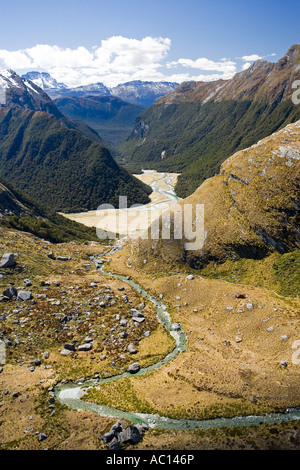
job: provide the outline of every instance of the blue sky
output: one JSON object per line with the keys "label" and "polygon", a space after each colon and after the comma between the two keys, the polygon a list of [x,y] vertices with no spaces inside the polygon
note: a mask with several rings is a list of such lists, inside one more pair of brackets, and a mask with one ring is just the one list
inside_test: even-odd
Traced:
{"label": "blue sky", "polygon": [[276,0],[244,0],[212,1],[194,0],[84,0],[54,0],[46,2],[30,0],[25,1],[15,0],[0,7],[1,20],[0,35],[0,67],[11,67],[19,73],[30,70],[48,71],[59,80],[72,85],[97,81],[115,84],[133,79],[182,81],[188,79],[204,79],[227,78],[250,65],[258,56],[273,61],[282,57],[290,45],[300,42],[299,22],[300,14],[300,2],[293,0],[280,1]]}

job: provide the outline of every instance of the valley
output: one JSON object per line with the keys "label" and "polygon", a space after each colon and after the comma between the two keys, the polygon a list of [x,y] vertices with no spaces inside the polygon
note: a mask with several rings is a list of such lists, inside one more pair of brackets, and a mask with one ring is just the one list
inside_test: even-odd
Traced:
{"label": "valley", "polygon": [[[275,63],[257,55],[230,78],[196,81],[158,81],[133,80],[105,86],[96,75],[89,84],[86,77],[80,86],[69,86],[45,72],[29,72],[21,76],[9,68],[0,69],[0,450],[208,450],[277,449],[292,450],[300,448],[300,277],[299,185],[300,157],[300,106],[291,99],[300,67],[300,44],[295,44]],[[181,67],[191,63],[181,59]]]}
{"label": "valley", "polygon": [[114,226],[116,227],[116,233],[123,237],[128,236],[137,238],[140,234],[148,229],[151,223],[159,217],[165,210],[169,209],[171,205],[177,202],[178,198],[174,192],[174,188],[179,174],[173,173],[161,173],[149,170],[134,176],[142,182],[148,185],[152,188],[152,192],[149,197],[151,201],[147,204],[134,207],[130,207],[123,209],[115,209],[90,211],[81,213],[74,213],[62,214],[67,218],[89,227],[97,227],[102,229],[108,231]]}

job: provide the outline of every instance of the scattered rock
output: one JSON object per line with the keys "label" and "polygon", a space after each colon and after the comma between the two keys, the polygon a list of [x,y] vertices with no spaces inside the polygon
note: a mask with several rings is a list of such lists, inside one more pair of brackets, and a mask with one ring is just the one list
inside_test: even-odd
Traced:
{"label": "scattered rock", "polygon": [[145,321],[145,317],[140,317],[141,316],[137,317],[133,317],[132,319],[134,322],[141,323]]}
{"label": "scattered rock", "polygon": [[17,297],[18,293],[16,289],[15,288],[11,286],[12,287],[7,288],[4,292],[3,290],[3,295],[9,299],[12,299],[13,297]]}
{"label": "scattered rock", "polygon": [[137,373],[140,369],[139,363],[138,362],[131,364],[128,368],[128,372],[133,373],[131,374]]}
{"label": "scattered rock", "polygon": [[56,260],[57,259],[59,261],[69,261],[72,259],[69,257],[61,256],[57,256]]}
{"label": "scattered rock", "polygon": [[27,301],[31,299],[32,299],[32,293],[30,291],[26,291],[20,290],[19,292],[18,290],[17,301]]}
{"label": "scattered rock", "polygon": [[194,278],[195,277],[191,274],[187,276],[186,279],[189,280],[193,280]]}
{"label": "scattered rock", "polygon": [[24,279],[24,281],[23,281],[26,287],[30,287],[32,284],[30,279]]}
{"label": "scattered rock", "polygon": [[39,439],[38,439],[40,442],[45,440],[45,438],[46,440],[48,436],[44,433],[40,433],[39,435]]}
{"label": "scattered rock", "polygon": [[70,355],[72,352],[71,350],[66,349],[62,349],[60,352],[61,355],[66,356]]}
{"label": "scattered rock", "polygon": [[280,366],[283,367],[287,367],[288,363],[287,365],[287,361],[283,360],[281,361],[280,362]]}
{"label": "scattered rock", "polygon": [[68,343],[64,345],[64,349],[69,351],[71,352],[75,352],[76,350],[75,345],[70,343]]}
{"label": "scattered rock", "polygon": [[93,347],[91,343],[84,343],[86,344],[79,345],[78,348],[79,351],[90,351]]}
{"label": "scattered rock", "polygon": [[15,258],[13,253],[7,253],[3,255],[1,260],[0,263],[0,268],[13,267],[15,266],[16,262],[15,263]]}
{"label": "scattered rock", "polygon": [[238,343],[242,342],[242,338],[241,338],[237,336],[235,338],[235,342]]}
{"label": "scattered rock", "polygon": [[132,343],[128,345],[128,350],[130,354],[136,354],[137,352],[137,350],[134,344]]}

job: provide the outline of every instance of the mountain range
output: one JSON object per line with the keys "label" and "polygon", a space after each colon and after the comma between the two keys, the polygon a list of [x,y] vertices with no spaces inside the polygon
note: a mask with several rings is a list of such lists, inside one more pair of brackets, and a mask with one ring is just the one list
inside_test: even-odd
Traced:
{"label": "mountain range", "polygon": [[67,96],[77,97],[96,96],[112,96],[117,97],[129,103],[148,107],[157,99],[173,91],[178,85],[178,83],[170,82],[161,82],[141,81],[137,80],[128,82],[112,87],[106,87],[102,82],[76,87],[69,87],[63,83],[57,82],[49,73],[43,72],[32,72],[28,72],[21,77],[31,81],[45,91],[52,99],[61,98]]}
{"label": "mountain range", "polygon": [[133,172],[141,171],[141,168],[177,172],[181,173],[176,188],[177,194],[182,197],[189,195],[207,178],[218,173],[222,162],[237,150],[247,147],[278,130],[285,125],[300,119],[300,107],[292,102],[292,84],[299,78],[300,56],[300,45],[294,45],[288,51],[276,64],[261,60],[254,62],[250,68],[237,74],[230,80],[219,80],[211,82],[184,82],[171,93],[157,100],[137,118],[132,134],[121,146],[119,150],[123,157],[123,162],[128,169]]}
{"label": "mountain range", "polygon": [[96,209],[100,204],[108,202],[118,206],[118,195],[128,195],[130,205],[135,202],[144,203],[149,201],[148,195],[152,190],[132,176],[124,169],[118,166],[104,142],[98,134],[81,121],[75,122],[64,116],[45,92],[28,79],[20,78],[15,72],[0,69],[0,84],[5,93],[5,102],[0,105],[0,175],[28,195],[57,211],[78,211]]}

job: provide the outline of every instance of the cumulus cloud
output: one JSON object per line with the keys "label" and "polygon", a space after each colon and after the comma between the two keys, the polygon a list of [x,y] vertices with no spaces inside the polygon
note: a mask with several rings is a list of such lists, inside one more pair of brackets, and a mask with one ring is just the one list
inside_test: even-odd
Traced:
{"label": "cumulus cloud", "polygon": [[250,62],[262,59],[263,57],[256,54],[251,54],[253,55],[246,55],[242,57],[242,61],[243,60],[247,62]]}
{"label": "cumulus cloud", "polygon": [[210,60],[204,57],[202,57],[195,60],[188,59],[184,58],[181,58],[177,61],[169,62],[167,65],[169,68],[180,65],[180,66],[207,72],[215,71],[222,75],[222,77],[219,74],[218,78],[229,78],[237,71],[236,67],[236,63],[228,59],[223,59],[218,62]]}
{"label": "cumulus cloud", "polygon": [[[195,80],[211,81],[211,80],[231,78],[237,71],[237,63],[228,58],[223,58],[217,61],[202,57],[196,59],[182,58],[172,61],[167,61],[167,57],[171,47],[171,39],[162,37],[145,37],[139,40],[116,35],[101,41],[100,45],[88,49],[82,45],[74,49],[62,48],[56,45],[38,44],[33,47],[16,51],[0,50],[0,67],[10,68],[19,73],[36,70],[49,72],[57,81],[62,82],[71,87],[93,83],[102,82],[108,86],[112,86],[132,80],[173,81],[181,83],[182,81]],[[250,66],[251,62],[261,58],[256,54],[240,57],[239,61],[246,62],[239,67],[245,69]]]}
{"label": "cumulus cloud", "polygon": [[162,61],[166,56],[171,46],[171,39],[159,37],[158,38],[146,37],[140,40],[127,38],[120,36],[113,36],[101,42],[100,47],[94,47],[91,52],[86,48],[81,46],[76,49],[62,48],[43,44],[39,44],[31,48],[17,51],[0,50],[0,61],[4,67],[12,68],[17,71],[21,69],[48,71],[55,79],[63,81],[70,86],[90,83],[103,80],[110,83],[114,81],[119,84],[121,80],[131,79],[131,77],[155,77]]}

